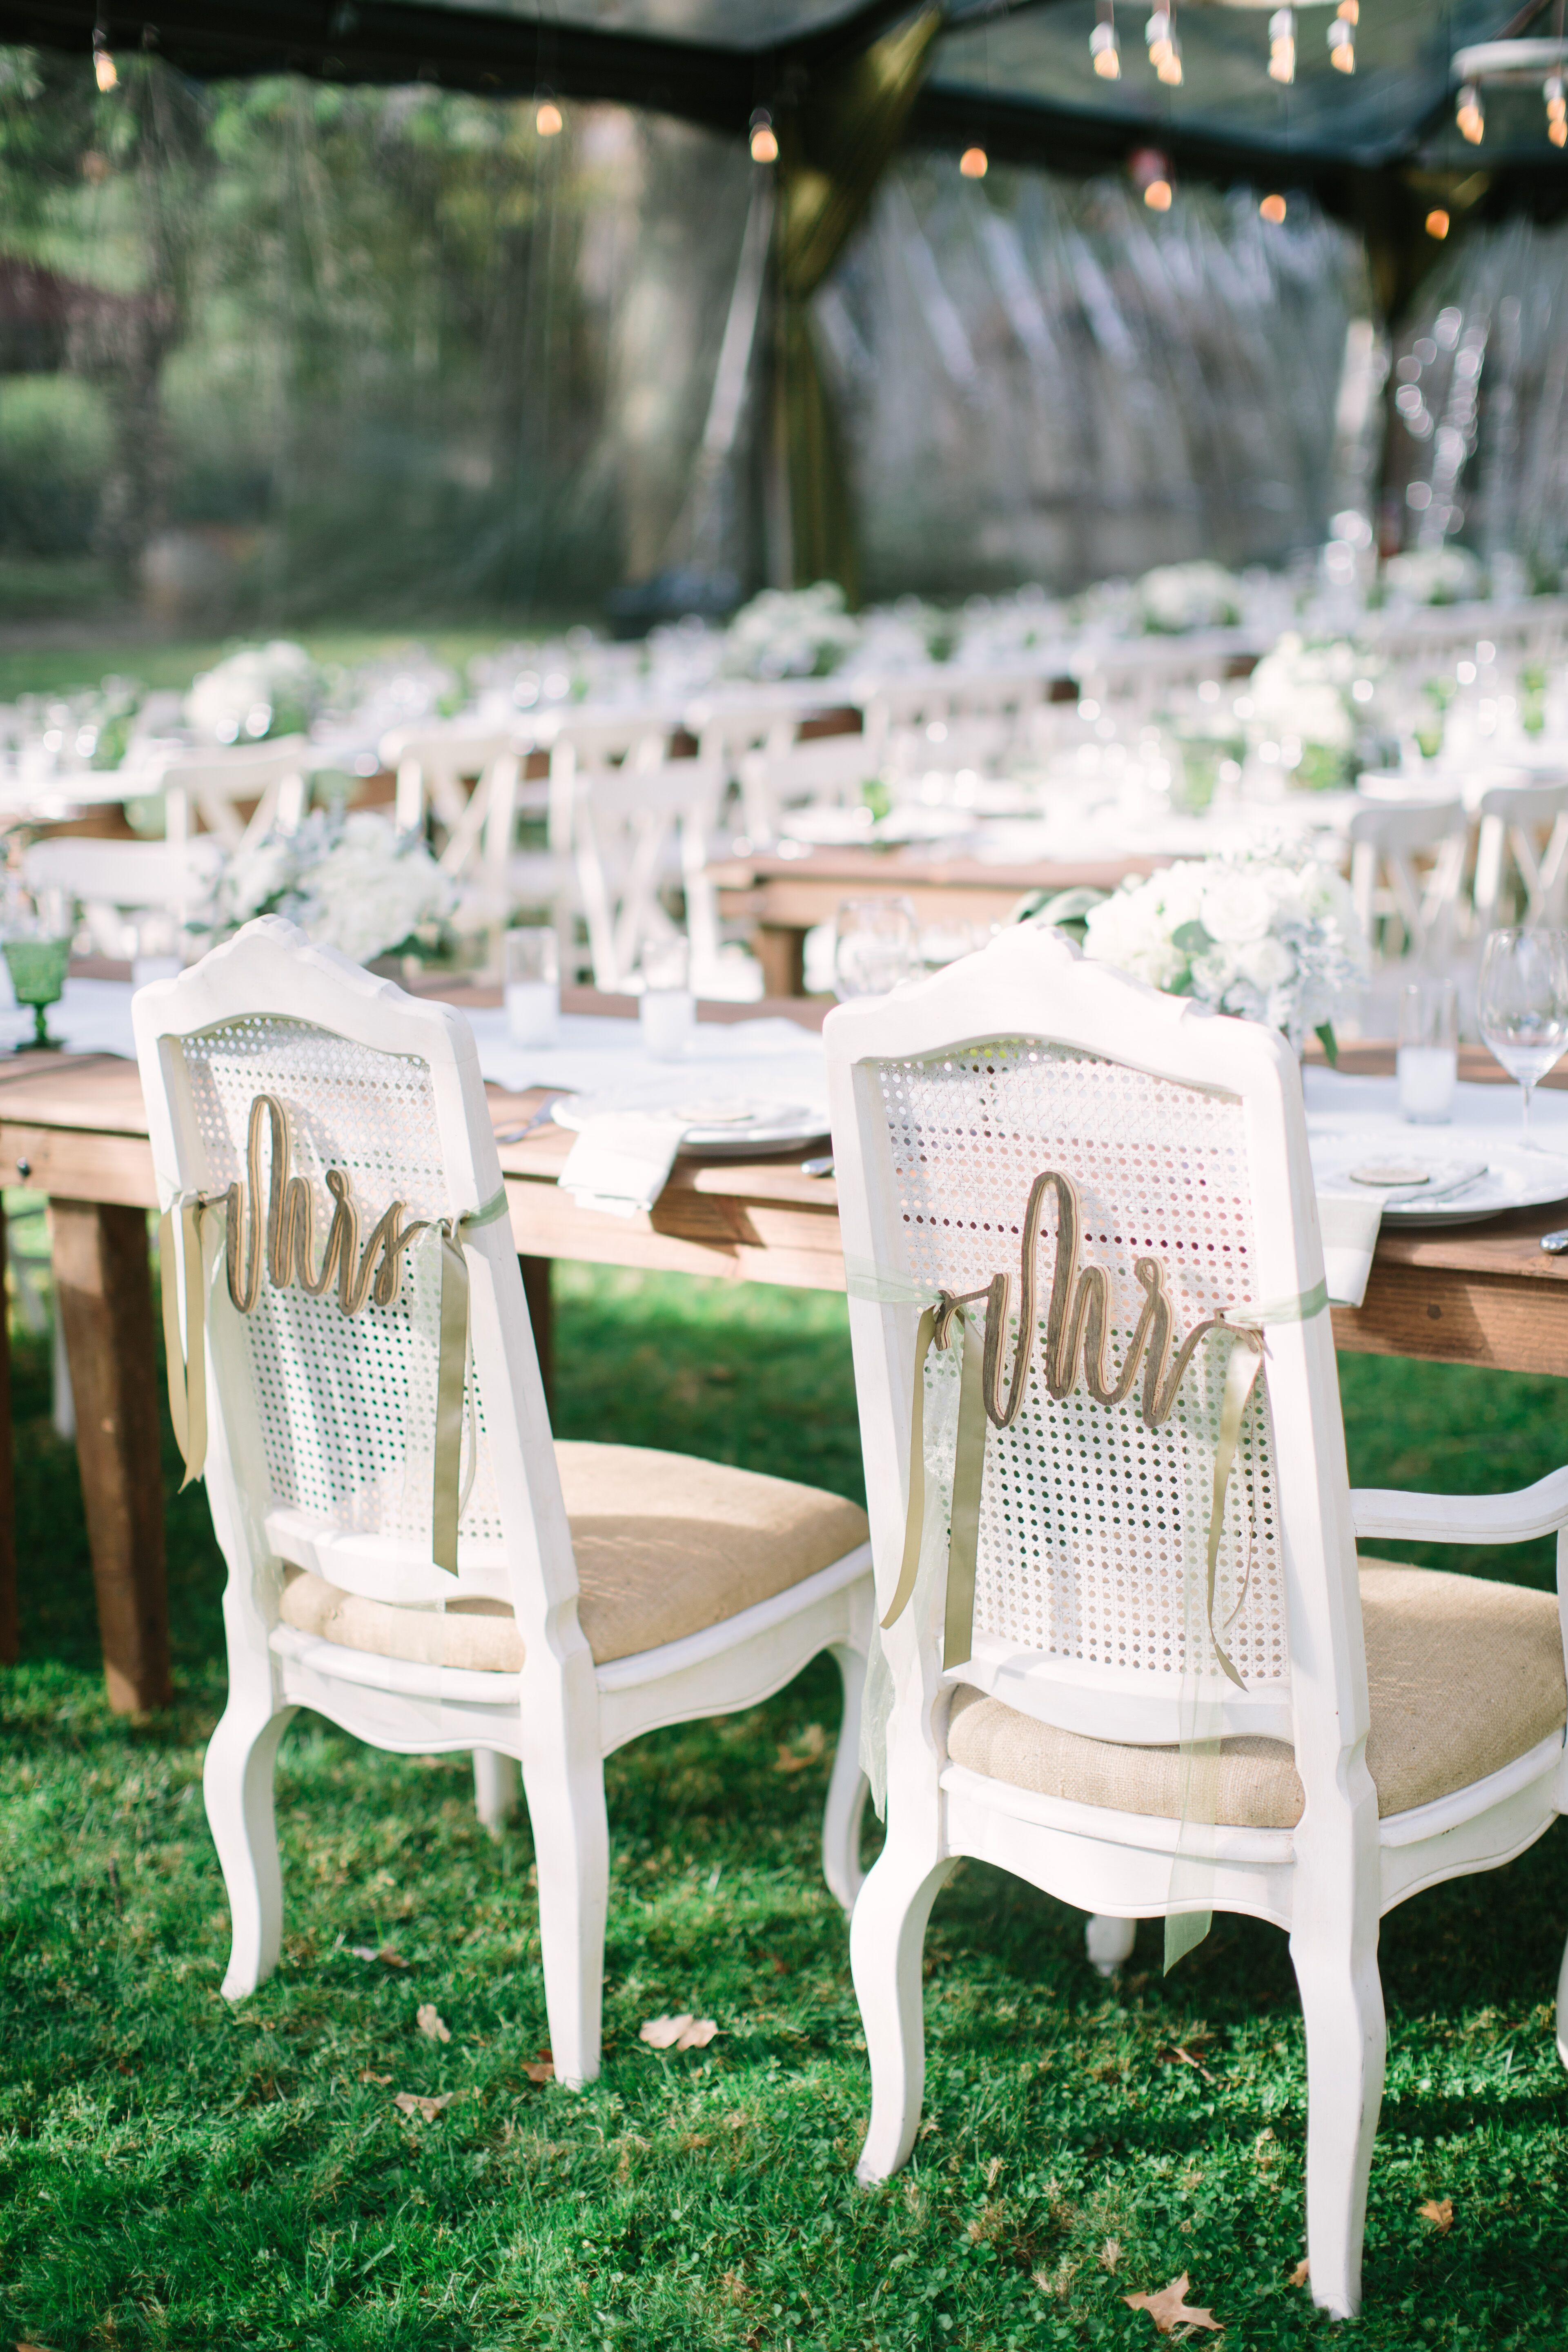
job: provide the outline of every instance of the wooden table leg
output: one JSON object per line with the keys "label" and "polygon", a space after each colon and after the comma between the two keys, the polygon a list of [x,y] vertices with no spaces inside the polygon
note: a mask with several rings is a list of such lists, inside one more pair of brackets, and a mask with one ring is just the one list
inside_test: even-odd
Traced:
{"label": "wooden table leg", "polygon": [[7,1236],[4,1203],[0,1199],[0,1664],[16,1664],[19,1656],[18,1609],[8,1307],[3,1285],[7,1264]]}
{"label": "wooden table leg", "polygon": [[551,1284],[552,1260],[520,1255],[519,1259],[547,1408],[553,1408],[554,1310]]}
{"label": "wooden table leg", "polygon": [[805,994],[805,929],[791,926],[761,923],[756,926],[752,945],[763,973],[764,995],[768,997],[797,997]]}
{"label": "wooden table leg", "polygon": [[139,1208],[56,1199],[48,1206],[58,1312],[61,1315],[77,1415],[79,1455],[110,1705],[116,1713],[135,1713],[166,1705],[171,1697],[158,1394],[145,1211]]}

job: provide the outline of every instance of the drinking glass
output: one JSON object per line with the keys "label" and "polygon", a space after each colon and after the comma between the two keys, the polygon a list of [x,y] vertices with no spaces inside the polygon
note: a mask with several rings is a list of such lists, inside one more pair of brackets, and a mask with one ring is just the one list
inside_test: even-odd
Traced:
{"label": "drinking glass", "polygon": [[638,1008],[642,1045],[650,1058],[662,1061],[679,1060],[688,1053],[696,1022],[696,999],[689,984],[689,948],[684,936],[650,943],[643,951],[640,968],[642,985]]}
{"label": "drinking glass", "polygon": [[835,992],[839,1000],[886,993],[918,968],[918,932],[913,908],[905,898],[845,900],[839,907],[836,926]]}
{"label": "drinking glass", "polygon": [[1456,983],[1450,978],[1410,981],[1402,990],[1396,1066],[1399,1107],[1402,1117],[1412,1123],[1444,1124],[1451,1118],[1457,1076],[1458,1021]]}
{"label": "drinking glass", "polygon": [[540,1047],[554,1045],[557,1039],[560,1005],[558,938],[552,926],[520,927],[505,932],[503,940],[503,986],[508,1031],[512,1041],[520,1045]]}
{"label": "drinking glass", "polygon": [[1479,978],[1478,1010],[1479,1032],[1493,1055],[1522,1089],[1522,1139],[1533,1149],[1530,1113],[1533,1089],[1568,1049],[1568,935],[1555,929],[1514,928],[1492,931],[1486,940]]}

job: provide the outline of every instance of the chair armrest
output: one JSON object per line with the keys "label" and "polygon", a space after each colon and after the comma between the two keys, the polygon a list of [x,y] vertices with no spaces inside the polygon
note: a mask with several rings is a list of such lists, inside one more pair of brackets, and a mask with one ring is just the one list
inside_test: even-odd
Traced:
{"label": "chair armrest", "polygon": [[1379,1489],[1353,1490],[1350,1498],[1356,1538],[1455,1543],[1500,1544],[1518,1543],[1555,1532],[1568,1522],[1568,1467],[1552,1473],[1531,1486],[1503,1495],[1458,1496]]}

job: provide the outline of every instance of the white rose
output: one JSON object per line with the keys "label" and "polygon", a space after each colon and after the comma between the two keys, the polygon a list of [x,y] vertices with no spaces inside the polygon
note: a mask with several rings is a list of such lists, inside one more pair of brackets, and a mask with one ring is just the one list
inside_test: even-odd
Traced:
{"label": "white rose", "polygon": [[1200,919],[1212,939],[1226,946],[1241,946],[1261,939],[1268,933],[1274,915],[1270,894],[1259,880],[1243,870],[1222,870],[1210,876],[1202,895]]}
{"label": "white rose", "polygon": [[1295,958],[1280,940],[1271,935],[1237,948],[1235,957],[1236,967],[1242,979],[1259,990],[1267,992],[1281,985],[1292,977],[1296,969]]}

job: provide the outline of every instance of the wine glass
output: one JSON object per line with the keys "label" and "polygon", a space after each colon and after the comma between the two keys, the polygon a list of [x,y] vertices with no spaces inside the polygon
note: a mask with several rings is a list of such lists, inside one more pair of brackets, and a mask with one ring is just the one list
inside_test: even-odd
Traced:
{"label": "wine glass", "polygon": [[48,1032],[47,1015],[48,1007],[61,1000],[67,977],[77,909],[69,895],[56,887],[37,892],[29,903],[25,893],[13,896],[7,903],[0,944],[17,1005],[30,1008],[34,1013],[35,1035],[20,1042],[15,1050],[58,1049],[61,1042]]}
{"label": "wine glass", "polygon": [[1535,1149],[1531,1129],[1531,1102],[1534,1088],[1568,1050],[1568,934],[1554,929],[1517,928],[1493,930],[1486,940],[1479,978],[1478,1013],[1480,1034],[1496,1058],[1522,1088],[1522,1140]]}
{"label": "wine glass", "polygon": [[905,898],[848,899],[840,904],[836,923],[835,992],[840,1000],[887,992],[917,969],[917,927],[913,908]]}

